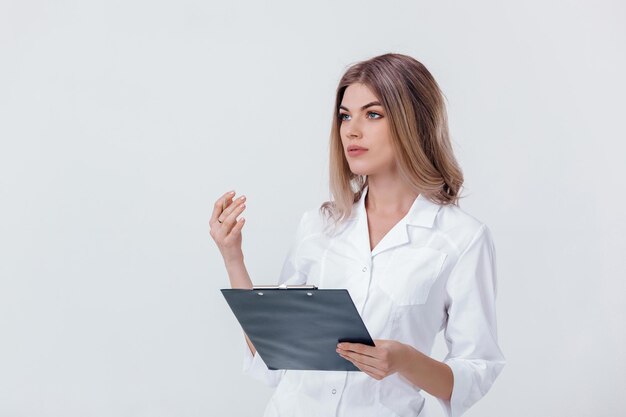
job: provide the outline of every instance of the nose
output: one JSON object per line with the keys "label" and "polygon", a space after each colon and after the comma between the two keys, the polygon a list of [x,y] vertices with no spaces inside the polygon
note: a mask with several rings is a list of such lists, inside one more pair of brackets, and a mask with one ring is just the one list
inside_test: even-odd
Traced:
{"label": "nose", "polygon": [[361,130],[358,124],[355,120],[351,120],[348,126],[347,127],[347,131],[346,133],[349,138],[357,138],[361,136]]}

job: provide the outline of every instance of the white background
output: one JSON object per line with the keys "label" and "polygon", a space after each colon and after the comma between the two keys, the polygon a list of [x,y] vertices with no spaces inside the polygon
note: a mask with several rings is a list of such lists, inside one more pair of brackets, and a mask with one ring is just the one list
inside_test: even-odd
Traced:
{"label": "white background", "polygon": [[[229,285],[219,252],[208,234],[208,221],[214,200],[229,189],[248,196],[244,242],[246,263],[254,283],[274,283],[302,212],[328,200],[328,141],[336,83],[349,64],[387,52],[413,55],[430,69],[447,97],[452,139],[467,182],[461,207],[492,228],[498,256],[498,316],[500,343],[508,364],[490,392],[466,416],[616,416],[626,408],[626,306],[626,260],[624,107],[626,62],[626,6],[620,1],[392,1],[240,2],[180,1],[0,1],[0,416],[151,416],[260,416],[272,390],[242,374],[241,330],[219,290]],[[440,360],[446,353],[440,339],[433,355]]]}

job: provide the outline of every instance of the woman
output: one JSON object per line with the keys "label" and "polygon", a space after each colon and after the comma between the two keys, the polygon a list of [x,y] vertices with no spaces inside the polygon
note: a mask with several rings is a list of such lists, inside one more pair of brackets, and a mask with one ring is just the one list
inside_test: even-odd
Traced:
{"label": "woman", "polygon": [[[488,391],[506,362],[497,343],[495,302],[496,286],[495,248],[488,226],[458,208],[459,191],[464,180],[450,144],[444,98],[435,80],[423,65],[411,57],[399,54],[386,54],[352,65],[341,79],[337,89],[330,142],[330,190],[335,199],[304,213],[297,228],[296,239],[284,263],[278,283],[316,285],[321,288],[347,288],[375,343],[375,347],[352,343],[340,343],[336,352],[363,372],[269,370],[246,335],[244,371],[276,388],[264,416],[427,416],[421,389],[436,397],[448,416],[460,416]],[[241,232],[245,220],[236,220],[245,208],[244,197],[235,200],[233,191],[218,198],[210,221],[211,235],[221,250],[233,288],[253,288],[241,253]],[[429,357],[434,338],[443,329],[449,353],[442,362]]]}

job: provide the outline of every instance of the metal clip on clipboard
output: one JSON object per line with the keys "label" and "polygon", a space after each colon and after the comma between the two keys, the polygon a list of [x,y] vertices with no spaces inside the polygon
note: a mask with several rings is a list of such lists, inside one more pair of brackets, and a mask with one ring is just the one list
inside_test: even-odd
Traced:
{"label": "metal clip on clipboard", "polygon": [[314,290],[318,289],[318,287],[314,285],[291,285],[281,284],[279,285],[265,285],[253,286],[252,290],[265,289],[309,289]]}

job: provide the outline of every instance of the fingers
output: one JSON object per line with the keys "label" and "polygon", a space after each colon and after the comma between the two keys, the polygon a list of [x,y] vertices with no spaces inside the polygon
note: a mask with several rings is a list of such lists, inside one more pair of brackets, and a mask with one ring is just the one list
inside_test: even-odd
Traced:
{"label": "fingers", "polygon": [[230,203],[227,201],[231,200],[235,193],[233,190],[222,195],[214,204],[214,208],[210,220],[210,224],[217,222],[218,218],[222,213],[225,207],[227,207]]}
{"label": "fingers", "polygon": [[238,220],[230,231],[229,235],[234,236],[240,233],[243,227],[245,222],[245,217],[244,219],[243,217]]}
{"label": "fingers", "polygon": [[220,235],[225,236],[232,232],[236,224],[241,223],[241,221],[237,222],[236,218],[242,213],[246,206],[242,201],[233,204],[224,212],[229,211],[225,218],[223,213],[220,219],[222,222],[220,230]]}
{"label": "fingers", "polygon": [[222,225],[228,217],[234,212],[235,212],[240,209],[240,206],[245,202],[246,198],[245,196],[241,196],[235,200],[228,206],[227,206],[225,210],[223,210],[222,214],[218,216],[218,220],[222,222]]}
{"label": "fingers", "polygon": [[243,222],[241,218],[238,222],[237,217],[245,210],[246,206],[244,202],[246,198],[242,196],[236,200],[218,216],[218,220],[222,223],[213,224],[213,227],[215,227],[218,238],[223,241],[228,237],[230,237],[233,232],[238,233],[243,226]]}
{"label": "fingers", "polygon": [[375,345],[374,347],[359,343],[342,342],[338,344],[338,348],[348,351],[353,351],[365,355],[373,357],[377,357],[377,348]]}
{"label": "fingers", "polygon": [[354,346],[351,351],[337,347],[336,351],[343,357],[351,359],[356,360],[361,363],[371,366],[382,366],[382,361],[376,357],[370,356],[366,354],[356,353]]}
{"label": "fingers", "polygon": [[340,356],[354,364],[354,365],[369,376],[378,380],[384,378],[385,373],[378,369],[374,367],[342,354]]}

